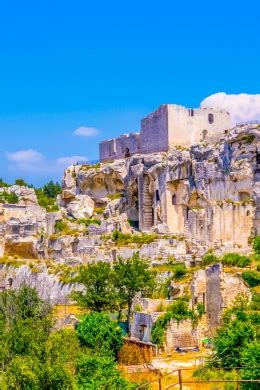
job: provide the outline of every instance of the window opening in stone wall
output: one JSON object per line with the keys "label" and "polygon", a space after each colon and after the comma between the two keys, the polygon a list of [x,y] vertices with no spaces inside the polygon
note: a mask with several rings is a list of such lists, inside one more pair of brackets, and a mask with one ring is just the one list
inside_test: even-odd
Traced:
{"label": "window opening in stone wall", "polygon": [[209,124],[213,124],[214,122],[214,116],[211,112],[209,115],[208,113],[208,120]]}
{"label": "window opening in stone wall", "polygon": [[172,197],[172,205],[176,205],[176,194],[173,194]]}
{"label": "window opening in stone wall", "polygon": [[125,158],[126,158],[130,157],[130,153],[129,148],[125,148]]}
{"label": "window opening in stone wall", "polygon": [[256,156],[256,161],[257,165],[260,165],[260,153],[257,153]]}
{"label": "window opening in stone wall", "polygon": [[202,139],[203,141],[206,140],[207,134],[208,134],[208,130],[204,129],[202,132]]}
{"label": "window opening in stone wall", "polygon": [[193,118],[194,114],[194,109],[191,109],[190,112],[190,116],[192,116]]}

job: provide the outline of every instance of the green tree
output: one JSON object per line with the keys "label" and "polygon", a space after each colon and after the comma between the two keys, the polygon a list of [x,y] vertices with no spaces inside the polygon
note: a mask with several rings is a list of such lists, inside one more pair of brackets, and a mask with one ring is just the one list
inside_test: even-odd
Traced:
{"label": "green tree", "polygon": [[[260,371],[259,367],[260,361],[260,344],[259,342],[255,342],[250,344],[244,349],[243,350],[241,354],[242,365],[247,368],[243,369],[242,372],[241,378],[244,379],[260,379]],[[249,390],[255,390],[259,389],[259,383],[244,383],[246,384],[242,384],[242,389]]]}
{"label": "green tree", "polygon": [[60,195],[61,191],[61,187],[59,183],[55,183],[51,180],[42,187],[43,191],[43,192],[47,197],[52,198],[56,198],[59,193]]}
{"label": "green tree", "polygon": [[254,342],[256,336],[254,327],[252,325],[249,321],[242,321],[237,319],[225,325],[217,331],[217,334],[214,340],[214,352],[212,358],[212,362],[216,365],[223,367],[240,367],[242,364],[242,353],[244,348],[246,348],[249,343]]}
{"label": "green tree", "polygon": [[120,309],[119,316],[123,307],[127,304],[127,317],[128,323],[130,322],[133,299],[139,293],[149,295],[152,291],[155,285],[155,276],[151,271],[149,262],[144,259],[140,258],[138,253],[135,253],[132,258],[124,259],[120,257],[116,260],[114,264],[115,278],[115,285],[117,289],[118,293]]}
{"label": "green tree", "polygon": [[76,361],[75,354],[79,345],[76,335],[69,334],[64,331],[52,333],[53,321],[51,307],[40,299],[35,289],[30,288],[24,285],[17,291],[5,291],[0,294],[0,364],[2,368],[2,376],[3,388],[10,389],[25,389],[42,390],[59,389],[70,390],[73,386],[73,376],[76,368],[74,363],[74,370],[73,367],[73,360]]}
{"label": "green tree", "polygon": [[24,186],[24,187],[28,186],[24,179],[21,179],[19,178],[15,180],[15,184],[20,186]]}
{"label": "green tree", "polygon": [[86,266],[82,266],[79,271],[79,274],[77,278],[77,281],[83,284],[85,288],[84,291],[79,291],[73,292],[72,296],[80,306],[88,308],[91,310],[98,312],[110,310],[113,310],[117,308],[117,296],[116,291],[114,285],[114,273],[109,263],[101,262],[91,263]]}
{"label": "green tree", "polygon": [[81,342],[89,348],[100,354],[105,355],[109,354],[116,357],[118,352],[121,348],[123,344],[123,338],[121,330],[119,326],[115,322],[111,320],[107,314],[94,312],[86,315],[83,320],[79,324],[77,329],[77,333]]}
{"label": "green tree", "polygon": [[133,388],[129,384],[121,375],[117,369],[114,361],[112,357],[106,356],[94,355],[89,356],[85,356],[80,359],[78,363],[77,371],[78,383],[78,389],[83,390],[87,389],[92,390],[106,389],[113,390],[120,390]]}

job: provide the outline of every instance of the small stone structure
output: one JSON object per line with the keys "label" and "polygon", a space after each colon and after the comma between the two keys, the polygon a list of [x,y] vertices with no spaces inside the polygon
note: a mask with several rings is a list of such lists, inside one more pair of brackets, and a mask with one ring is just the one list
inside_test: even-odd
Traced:
{"label": "small stone structure", "polygon": [[240,294],[246,294],[250,300],[251,298],[251,294],[249,289],[240,274],[233,274],[225,272],[224,273],[222,264],[216,264],[204,269],[198,270],[195,274],[191,285],[192,295],[192,303],[193,307],[200,303],[204,305],[206,317],[206,322],[209,334],[214,333],[215,329],[221,324],[222,315],[224,310],[232,305],[235,299]]}
{"label": "small stone structure", "polygon": [[121,136],[117,138],[104,141],[100,143],[100,161],[106,161],[129,157],[134,154],[139,153],[167,152],[172,147],[176,145],[190,145],[196,142],[204,140],[218,140],[223,133],[232,127],[230,116],[226,111],[219,109],[202,108],[194,109],[189,109],[179,105],[173,104],[163,104],[158,109],[141,120],[141,129],[140,133],[132,133]]}
{"label": "small stone structure", "polygon": [[[170,350],[179,348],[187,349],[201,346],[201,341],[204,337],[214,335],[217,328],[221,323],[223,310],[231,306],[236,298],[239,294],[246,294],[250,300],[251,296],[250,290],[239,274],[232,274],[224,272],[222,264],[217,264],[204,269],[200,269],[194,275],[191,286],[192,298],[189,307],[195,309],[199,303],[204,305],[205,313],[199,320],[196,326],[191,319],[179,321],[172,319],[169,323],[165,336],[165,349]],[[143,312],[134,312],[133,319],[131,326],[131,336],[145,342],[151,342],[151,336],[152,326],[163,313],[153,311],[158,303],[157,299],[154,306],[150,300],[141,300]],[[169,303],[169,301],[164,300],[164,302]]]}

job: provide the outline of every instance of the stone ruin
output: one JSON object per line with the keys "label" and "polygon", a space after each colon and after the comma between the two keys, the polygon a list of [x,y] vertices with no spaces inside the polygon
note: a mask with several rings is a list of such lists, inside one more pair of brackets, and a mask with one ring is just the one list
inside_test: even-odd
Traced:
{"label": "stone ruin", "polygon": [[131,156],[138,153],[168,152],[174,145],[189,145],[199,141],[212,141],[220,138],[226,131],[232,127],[232,124],[229,113],[223,110],[210,108],[188,109],[182,106],[174,104],[165,104],[160,106],[157,110],[141,120],[141,129],[140,133],[136,133],[124,134],[117,138],[108,140],[101,142],[99,146],[100,154],[100,161],[109,161]]}
{"label": "stone ruin", "polygon": [[[218,326],[220,326],[224,310],[232,306],[236,297],[241,294],[246,295],[251,299],[251,293],[241,275],[224,272],[222,264],[216,264],[205,269],[201,269],[194,274],[191,286],[192,297],[189,303],[190,309],[194,309],[199,302],[204,305],[205,314],[199,319],[198,324],[194,325],[192,319],[186,319],[181,321],[171,320],[165,334],[165,343],[164,348],[169,351],[179,349],[193,349],[201,346],[203,338],[213,336]],[[160,303],[165,307],[174,301],[160,300],[144,299],[137,300],[142,311],[134,312],[131,327],[131,337],[138,339],[145,342],[152,342],[151,334],[152,326],[163,313],[155,310]]]}

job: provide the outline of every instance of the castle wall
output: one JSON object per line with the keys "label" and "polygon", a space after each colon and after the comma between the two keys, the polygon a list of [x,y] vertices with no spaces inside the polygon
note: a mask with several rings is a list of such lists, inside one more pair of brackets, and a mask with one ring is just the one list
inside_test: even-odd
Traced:
{"label": "castle wall", "polygon": [[138,152],[140,148],[140,133],[129,133],[131,134],[122,135],[118,138],[105,141],[101,142],[99,146],[100,161],[107,161],[121,158],[125,158],[128,153],[131,155]]}
{"label": "castle wall", "polygon": [[115,139],[101,142],[100,147],[100,160],[104,161],[112,159],[124,158],[127,150],[131,154],[139,152],[145,153],[160,152],[168,151],[171,146],[178,145],[189,145],[204,139],[211,141],[217,140],[224,132],[232,127],[230,116],[228,113],[222,110],[205,108],[195,109],[188,109],[182,106],[171,104],[163,104],[158,109],[141,120],[141,132],[123,135]]}
{"label": "castle wall", "polygon": [[99,149],[100,161],[112,160],[115,158],[116,154],[116,144],[115,139],[111,139],[111,140],[102,141],[99,145]]}
{"label": "castle wall", "polygon": [[157,110],[141,120],[140,146],[141,152],[152,151],[168,151],[168,112],[167,105],[161,105]]}
{"label": "castle wall", "polygon": [[167,104],[168,116],[168,134],[169,148],[177,144],[182,145],[189,145],[204,139],[207,140],[219,139],[220,135],[232,127],[230,116],[227,112],[215,109],[188,109],[179,105]]}

